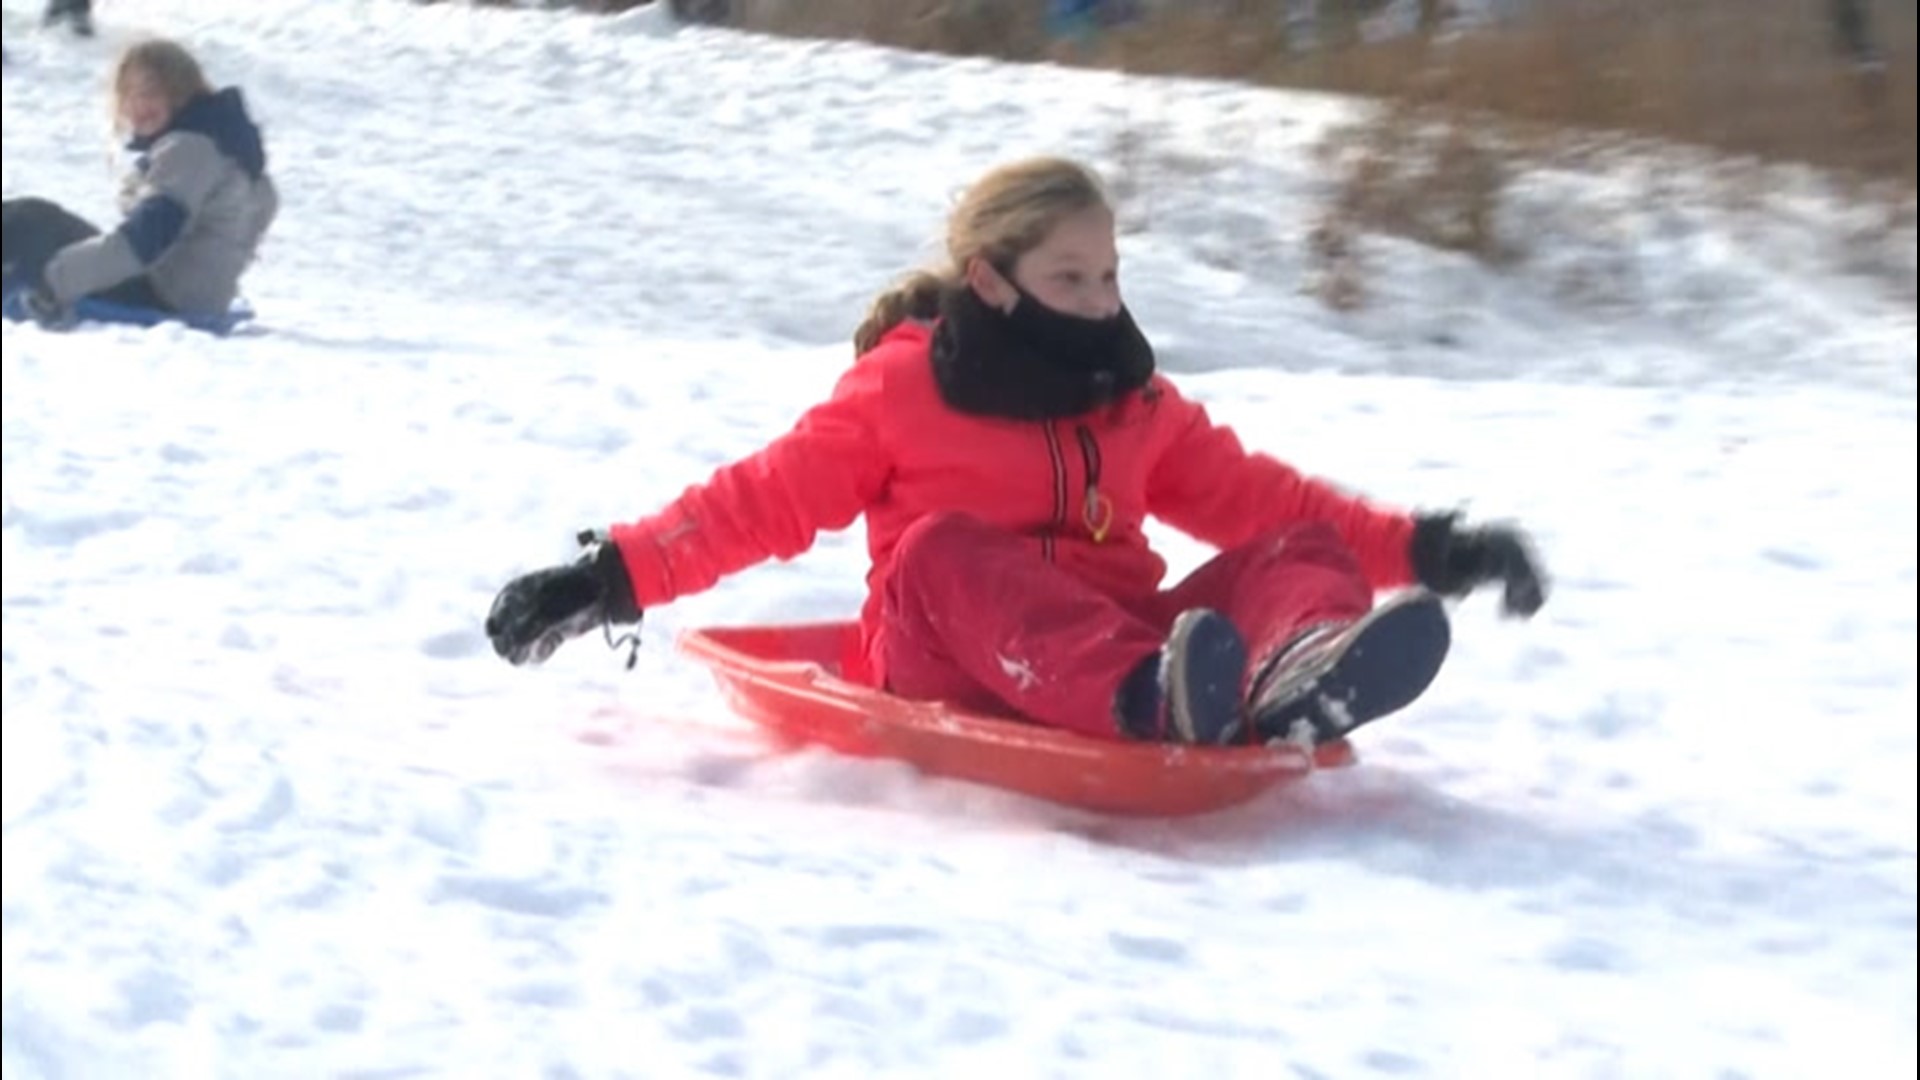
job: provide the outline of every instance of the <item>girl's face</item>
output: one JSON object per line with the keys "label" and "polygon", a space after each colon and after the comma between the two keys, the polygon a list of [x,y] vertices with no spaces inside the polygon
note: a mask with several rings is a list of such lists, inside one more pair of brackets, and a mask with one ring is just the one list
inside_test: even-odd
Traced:
{"label": "girl's face", "polygon": [[172,106],[163,88],[150,72],[136,64],[124,70],[118,89],[120,118],[135,137],[151,137],[164,131],[171,118]]}
{"label": "girl's face", "polygon": [[[1103,319],[1118,315],[1123,307],[1118,282],[1118,257],[1113,216],[1106,208],[1094,207],[1064,218],[1041,244],[1018,259],[1012,269],[1013,281],[1046,306],[1058,312],[1090,319]],[[1013,307],[1010,299],[1003,308]]]}

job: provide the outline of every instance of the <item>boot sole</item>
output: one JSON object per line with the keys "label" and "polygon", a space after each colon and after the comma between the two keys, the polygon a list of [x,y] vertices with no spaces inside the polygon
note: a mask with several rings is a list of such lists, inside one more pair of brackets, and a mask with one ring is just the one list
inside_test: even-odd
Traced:
{"label": "boot sole", "polygon": [[1323,671],[1312,677],[1306,690],[1293,700],[1255,718],[1255,729],[1264,738],[1289,738],[1296,721],[1305,720],[1312,726],[1316,743],[1343,738],[1361,726],[1406,707],[1424,693],[1438,673],[1450,648],[1450,624],[1440,600],[1429,593],[1413,593],[1374,610],[1348,630],[1349,636]]}
{"label": "boot sole", "polygon": [[1167,642],[1163,672],[1167,716],[1183,742],[1204,745],[1223,745],[1238,740],[1242,727],[1242,687],[1248,660],[1246,644],[1238,629],[1224,616],[1207,608],[1183,612],[1175,621]]}

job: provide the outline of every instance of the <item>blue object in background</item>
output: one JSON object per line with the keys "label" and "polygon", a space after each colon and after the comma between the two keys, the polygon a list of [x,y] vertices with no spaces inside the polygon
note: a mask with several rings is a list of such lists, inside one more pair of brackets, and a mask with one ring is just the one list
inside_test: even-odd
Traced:
{"label": "blue object in background", "polygon": [[1090,36],[1098,28],[1094,17],[1102,0],[1049,0],[1045,23],[1048,34],[1054,37],[1080,38]]}
{"label": "blue object in background", "polygon": [[1135,0],[1049,0],[1044,23],[1049,36],[1084,41],[1093,38],[1100,31],[1118,26],[1136,17],[1138,13],[1138,6]]}
{"label": "blue object in background", "polygon": [[[178,323],[193,329],[225,337],[254,318],[254,311],[243,301],[237,301],[227,312],[219,314],[188,314],[135,306],[93,297],[84,297],[74,304],[72,314],[75,322],[97,322],[150,327],[168,323]],[[24,288],[10,288],[0,300],[0,315],[13,322],[33,321],[27,308]]]}
{"label": "blue object in background", "polygon": [[8,287],[0,297],[0,315],[10,322],[23,322],[32,321],[32,314],[26,302],[27,291],[23,289]]}

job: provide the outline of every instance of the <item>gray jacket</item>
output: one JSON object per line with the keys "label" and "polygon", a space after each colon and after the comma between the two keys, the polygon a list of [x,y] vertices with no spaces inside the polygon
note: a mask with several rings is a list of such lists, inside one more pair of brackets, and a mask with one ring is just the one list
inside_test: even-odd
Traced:
{"label": "gray jacket", "polygon": [[165,132],[129,144],[139,154],[120,194],[125,219],[114,231],[63,247],[46,266],[45,283],[63,305],[145,273],[157,294],[178,312],[215,314],[227,312],[238,292],[239,281],[278,211],[278,195],[265,170],[265,153],[259,130],[248,117],[238,89],[230,88],[194,99],[180,109]]}

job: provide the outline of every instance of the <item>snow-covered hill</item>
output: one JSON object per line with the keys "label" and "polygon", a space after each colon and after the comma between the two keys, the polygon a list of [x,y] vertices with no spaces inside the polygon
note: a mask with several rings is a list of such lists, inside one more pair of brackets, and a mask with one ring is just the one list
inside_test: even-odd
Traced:
{"label": "snow-covered hill", "polygon": [[[111,0],[93,44],[35,30],[35,3],[6,0],[4,194],[48,194],[107,221],[112,189],[100,92],[111,50],[133,30],[167,31],[199,48],[216,80],[243,84],[266,129],[286,208],[248,289],[266,332],[222,341],[168,329],[0,330],[4,709],[4,1075],[13,1077],[190,1076],[1904,1076],[1915,1072],[1915,323],[1899,274],[1864,273],[1848,215],[1809,180],[1748,215],[1717,210],[1688,174],[1527,177],[1512,212],[1536,254],[1504,273],[1382,240],[1375,307],[1339,316],[1303,294],[1304,239],[1327,183],[1308,147],[1348,110],[1341,101],[674,28],[648,11],[613,19],[368,0]],[[858,531],[649,616],[637,671],[586,640],[531,673],[495,661],[478,630],[492,592],[513,573],[564,556],[572,529],[640,514],[781,429],[833,381],[866,298],[931,252],[950,193],[991,162],[1058,149],[1117,168],[1116,133],[1135,130],[1156,148],[1123,245],[1128,298],[1185,387],[1259,446],[1388,501],[1520,518],[1545,549],[1558,591],[1534,624],[1503,624],[1481,598],[1457,609],[1455,656],[1426,700],[1360,739],[1361,764],[1207,820],[1104,820],[875,763],[770,751],[669,648],[678,627],[850,613],[865,565]],[[1566,285],[1597,267],[1613,285],[1599,298]],[[1177,565],[1204,553],[1167,534]]]}

